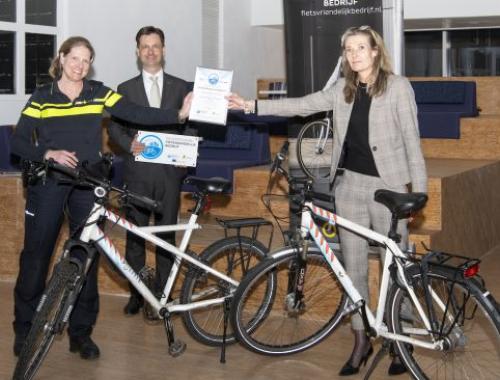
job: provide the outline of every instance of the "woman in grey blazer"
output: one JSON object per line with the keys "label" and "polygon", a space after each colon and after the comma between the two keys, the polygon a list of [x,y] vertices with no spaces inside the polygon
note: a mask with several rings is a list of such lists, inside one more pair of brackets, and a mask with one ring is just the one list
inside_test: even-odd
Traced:
{"label": "woman in grey blazer", "polygon": [[[381,36],[368,26],[349,28],[342,37],[341,42],[343,50],[343,77],[328,89],[299,98],[272,100],[246,100],[236,94],[229,95],[229,108],[242,110],[260,115],[305,116],[322,111],[333,110],[334,146],[330,179],[335,182],[336,209],[339,215],[386,235],[389,229],[391,216],[388,209],[373,200],[375,190],[382,188],[400,192],[427,192],[427,178],[424,159],[421,151],[416,106],[413,91],[408,79],[393,74],[388,54]],[[368,242],[347,230],[340,228],[339,232],[346,270],[363,297],[368,300]],[[357,313],[352,319],[352,327],[355,337],[355,344],[352,354],[341,370],[340,375],[350,375],[359,372],[360,365],[364,365],[373,351],[370,341],[366,336],[361,318]],[[392,375],[406,372],[398,357],[394,358],[388,373]],[[397,230],[402,236],[402,245],[407,246],[407,221],[401,221]],[[336,176],[338,167],[344,169],[343,175]]]}

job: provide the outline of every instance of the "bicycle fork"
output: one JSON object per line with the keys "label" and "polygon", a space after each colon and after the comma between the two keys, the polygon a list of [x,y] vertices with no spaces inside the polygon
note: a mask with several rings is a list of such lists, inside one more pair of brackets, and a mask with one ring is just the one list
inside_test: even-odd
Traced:
{"label": "bicycle fork", "polygon": [[297,316],[305,310],[306,306],[304,299],[304,286],[307,269],[307,261],[308,241],[303,241],[303,250],[298,250],[297,259],[291,263],[288,274],[288,278],[287,295],[285,299],[285,309],[290,316]]}

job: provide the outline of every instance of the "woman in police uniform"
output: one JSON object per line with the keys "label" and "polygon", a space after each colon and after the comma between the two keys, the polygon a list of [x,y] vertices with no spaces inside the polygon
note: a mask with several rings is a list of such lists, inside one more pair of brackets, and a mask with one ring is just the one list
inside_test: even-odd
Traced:
{"label": "woman in police uniform", "polygon": [[[191,97],[187,95],[181,110],[147,108],[128,102],[120,95],[99,82],[85,79],[91,66],[95,53],[89,41],[82,37],[71,37],[62,44],[49,72],[54,79],[52,83],[40,87],[32,95],[22,113],[11,141],[12,153],[25,160],[41,161],[50,159],[74,169],[85,161],[91,164],[99,162],[102,143],[101,124],[104,110],[117,117],[133,123],[155,125],[176,124],[185,120],[189,112]],[[93,203],[93,195],[90,190],[59,183],[53,178],[47,178],[45,182],[28,185],[25,213],[25,228],[24,247],[20,256],[20,268],[14,292],[15,300],[15,319],[13,324],[15,333],[14,354],[18,356],[31,326],[31,322],[40,298],[44,291],[50,261],[63,219],[63,204],[68,204],[70,232],[75,234],[89,213]],[[90,337],[98,312],[97,259],[90,271],[69,322],[70,352],[78,352],[83,359],[94,359],[100,356],[99,349]]]}

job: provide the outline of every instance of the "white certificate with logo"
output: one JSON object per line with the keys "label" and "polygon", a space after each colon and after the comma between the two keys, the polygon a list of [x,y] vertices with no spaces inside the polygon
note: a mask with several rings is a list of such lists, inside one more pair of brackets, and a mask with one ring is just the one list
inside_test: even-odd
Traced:
{"label": "white certificate with logo", "polygon": [[148,131],[138,131],[138,141],[145,144],[145,148],[141,154],[135,156],[135,161],[174,165],[179,166],[186,166],[195,167],[198,154],[198,137],[154,132]]}
{"label": "white certificate with logo", "polygon": [[225,97],[230,94],[231,90],[233,71],[212,69],[200,67],[197,66],[193,91],[193,98],[189,116],[189,120],[225,125],[227,118],[227,111],[228,102]]}

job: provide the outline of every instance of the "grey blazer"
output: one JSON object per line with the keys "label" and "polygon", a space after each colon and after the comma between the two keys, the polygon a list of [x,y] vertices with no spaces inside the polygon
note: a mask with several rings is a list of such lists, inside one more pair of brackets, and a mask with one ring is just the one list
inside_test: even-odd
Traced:
{"label": "grey blazer", "polygon": [[[388,80],[388,85],[385,93],[372,99],[369,114],[369,143],[371,147],[377,169],[382,180],[390,187],[411,184],[413,192],[427,192],[427,178],[424,158],[421,150],[417,116],[417,111],[413,89],[407,79],[401,76],[391,75]],[[322,111],[333,110],[334,143],[333,158],[330,172],[332,180],[337,169],[352,110],[353,103],[345,103],[343,92],[345,81],[342,77],[333,86],[324,91],[317,92],[303,97],[273,100],[266,100],[258,101],[258,115],[305,116]]]}

